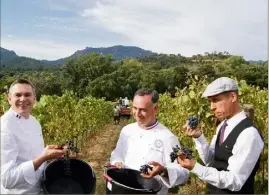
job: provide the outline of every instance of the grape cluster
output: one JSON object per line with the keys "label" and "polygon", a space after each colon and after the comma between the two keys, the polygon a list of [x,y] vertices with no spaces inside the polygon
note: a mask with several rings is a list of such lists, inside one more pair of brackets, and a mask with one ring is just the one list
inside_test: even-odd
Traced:
{"label": "grape cluster", "polygon": [[64,168],[63,166],[64,170],[64,175],[66,176],[70,176],[70,178],[72,174],[71,170],[70,161],[70,157],[69,159],[66,155],[63,162],[64,164]]}
{"label": "grape cluster", "polygon": [[59,148],[59,149],[63,149],[64,146],[67,146],[69,150],[75,153],[79,153],[80,151],[77,147],[76,148],[71,140],[67,140],[69,141],[66,141],[66,143],[61,145]]}
{"label": "grape cluster", "polygon": [[65,176],[69,176],[71,177],[72,172],[71,174],[70,160],[69,155],[70,151],[77,153],[81,152],[80,151],[77,147],[76,148],[71,140],[67,140],[69,141],[66,141],[66,143],[61,145],[59,148],[59,149],[63,149],[65,145],[66,147],[67,145],[68,149],[67,153],[68,154],[64,155],[64,174]]}
{"label": "grape cluster", "polygon": [[194,152],[190,149],[186,147],[182,147],[181,150],[181,151],[185,156],[187,159],[192,159],[193,157],[192,153]]}
{"label": "grape cluster", "polygon": [[174,146],[172,149],[173,150],[170,154],[171,163],[172,161],[173,163],[178,156],[178,152],[180,151],[180,149],[177,144],[175,148]]}
{"label": "grape cluster", "polygon": [[145,174],[148,174],[148,167],[151,171],[153,168],[147,164],[144,165],[142,165],[140,169],[141,172]]}
{"label": "grape cluster", "polygon": [[199,122],[198,118],[191,116],[189,118],[188,116],[188,121],[189,121],[188,125],[189,125],[191,129],[195,129],[199,123]]}
{"label": "grape cluster", "polygon": [[177,147],[173,147],[172,150],[173,150],[170,154],[171,163],[172,162],[174,162],[177,158],[180,153],[183,153],[187,159],[191,159],[193,158],[192,153],[193,153],[192,150],[186,147],[181,147],[180,149],[178,145],[175,146]]}

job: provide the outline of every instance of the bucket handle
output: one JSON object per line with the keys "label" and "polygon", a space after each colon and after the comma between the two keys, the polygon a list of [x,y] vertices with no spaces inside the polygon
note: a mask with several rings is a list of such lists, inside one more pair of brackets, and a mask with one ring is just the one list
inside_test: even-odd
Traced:
{"label": "bucket handle", "polygon": [[110,182],[112,182],[112,178],[110,177],[105,173],[103,175],[105,179],[109,181]]}
{"label": "bucket handle", "polygon": [[41,179],[42,177],[41,181],[44,182],[45,182],[46,179],[45,168],[44,169],[42,172],[42,176]]}

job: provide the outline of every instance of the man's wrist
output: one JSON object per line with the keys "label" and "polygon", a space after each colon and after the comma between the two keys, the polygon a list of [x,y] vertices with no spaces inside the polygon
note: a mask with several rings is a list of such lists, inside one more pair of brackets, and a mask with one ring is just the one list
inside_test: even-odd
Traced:
{"label": "man's wrist", "polygon": [[198,129],[200,130],[197,130],[197,134],[192,137],[196,139],[198,138],[203,134],[202,130]]}
{"label": "man's wrist", "polygon": [[168,171],[166,167],[164,166],[162,171],[159,175],[162,177],[168,177]]}
{"label": "man's wrist", "polygon": [[41,155],[40,156],[34,159],[33,161],[34,169],[37,170],[46,160],[45,156]]}

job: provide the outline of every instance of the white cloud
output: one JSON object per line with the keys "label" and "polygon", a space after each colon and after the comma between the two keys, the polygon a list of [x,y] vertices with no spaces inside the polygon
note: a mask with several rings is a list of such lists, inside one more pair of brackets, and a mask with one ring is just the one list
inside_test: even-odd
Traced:
{"label": "white cloud", "polygon": [[160,0],[128,0],[115,0],[107,1],[97,2],[94,7],[84,9],[80,16],[91,19],[93,18],[102,26],[113,32],[115,32],[129,38],[131,44],[137,46],[157,52],[166,53],[179,53],[189,56],[200,53],[215,51],[227,51],[234,54],[243,56],[247,59],[267,59],[267,0],[221,0],[223,1],[207,0],[200,1],[194,0],[172,0],[168,1]]}
{"label": "white cloud", "polygon": [[[256,60],[263,59],[267,59],[267,0],[202,0],[170,0],[168,1],[162,0],[58,0],[45,0],[41,6],[46,8],[51,12],[45,15],[35,15],[30,21],[22,23],[25,29],[31,28],[30,35],[22,35],[17,28],[16,24],[14,33],[10,31],[1,38],[1,46],[5,48],[14,50],[19,55],[42,59],[48,59],[52,60],[68,56],[72,54],[77,50],[87,47],[105,47],[120,44],[138,46],[144,49],[150,50],[161,53],[181,53],[182,55],[189,56],[200,53],[216,51],[227,51],[236,55],[241,55],[248,59]],[[34,3],[39,4],[39,1],[33,1]],[[44,42],[37,41],[43,39]]]}
{"label": "white cloud", "polygon": [[17,55],[22,56],[29,57],[41,60],[43,59],[50,60],[54,60],[72,55],[76,50],[83,48],[83,46],[81,45],[77,45],[66,43],[64,44],[57,42],[49,40],[26,39],[18,39],[1,37],[1,47],[11,50],[15,51]]}

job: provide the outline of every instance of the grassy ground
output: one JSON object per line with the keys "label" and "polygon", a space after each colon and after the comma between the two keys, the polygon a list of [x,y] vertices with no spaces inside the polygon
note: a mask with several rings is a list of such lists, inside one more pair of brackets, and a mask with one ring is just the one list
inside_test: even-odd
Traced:
{"label": "grassy ground", "polygon": [[99,132],[93,137],[89,137],[85,142],[82,151],[84,160],[88,161],[93,168],[97,178],[95,194],[105,194],[106,187],[105,184],[105,180],[103,177],[104,170],[109,161],[110,155],[112,151],[115,147],[119,136],[120,131],[125,124],[127,124],[127,120],[121,120],[120,124],[119,125],[115,125],[111,124],[106,126],[105,129]]}

